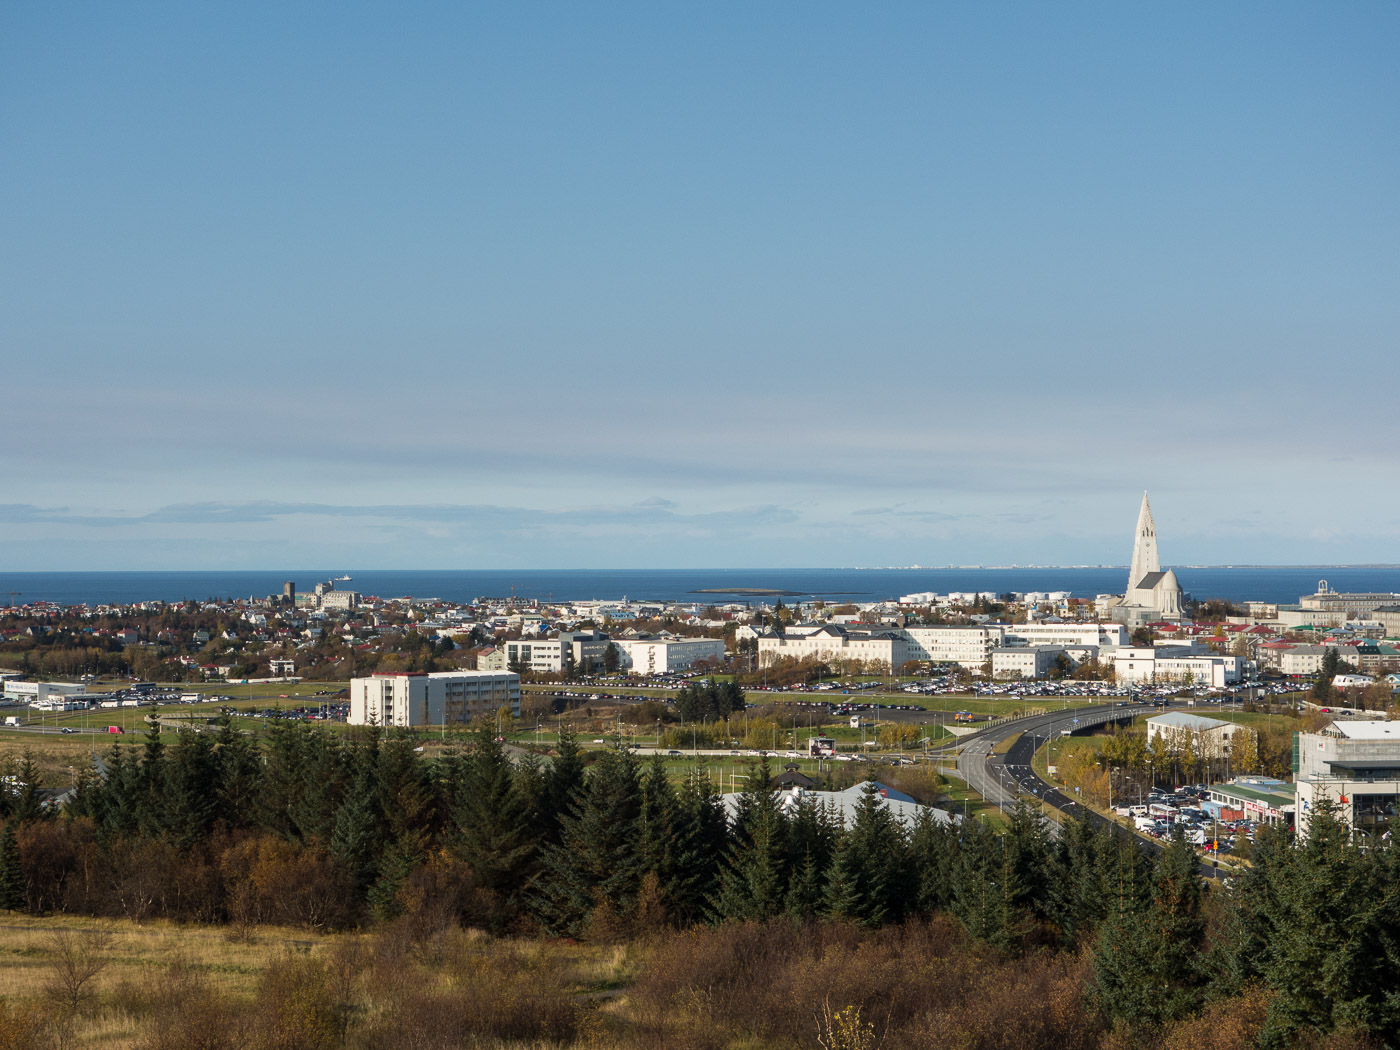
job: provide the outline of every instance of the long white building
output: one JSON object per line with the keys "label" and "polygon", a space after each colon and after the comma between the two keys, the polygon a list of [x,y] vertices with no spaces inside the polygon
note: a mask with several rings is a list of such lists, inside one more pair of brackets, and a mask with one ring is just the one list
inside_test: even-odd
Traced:
{"label": "long white building", "polygon": [[954,663],[976,671],[991,658],[992,651],[1003,643],[1003,628],[996,625],[969,626],[949,625],[905,627],[902,632],[907,641],[907,660],[928,661],[938,663]]}
{"label": "long white building", "polygon": [[1149,683],[1194,685],[1209,688],[1221,688],[1239,682],[1242,677],[1242,658],[1193,652],[1187,646],[1158,646],[1154,647],[1122,647],[1114,651],[1113,657],[1116,680],[1121,684]]}
{"label": "long white building", "polygon": [[1127,626],[1116,623],[1086,623],[1063,622],[1059,623],[1036,623],[1003,625],[1003,644],[1010,646],[1026,645],[1093,646],[1103,649],[1128,645],[1130,639]]}
{"label": "long white building", "polygon": [[456,671],[433,673],[380,674],[351,680],[349,724],[408,727],[465,725],[481,715],[490,715],[504,707],[518,717],[521,703],[520,675],[514,673],[486,671]]}
{"label": "long white building", "polygon": [[726,653],[724,639],[698,638],[681,638],[677,639],[613,639],[620,656],[620,666],[639,674],[659,674],[685,670],[702,660],[722,660]]}
{"label": "long white building", "polygon": [[924,659],[909,656],[910,645],[904,631],[898,629],[858,628],[827,624],[801,634],[787,633],[758,638],[758,661],[761,666],[769,666],[782,656],[798,660],[814,658],[828,663],[841,660],[878,664],[886,671],[897,670],[910,659]]}

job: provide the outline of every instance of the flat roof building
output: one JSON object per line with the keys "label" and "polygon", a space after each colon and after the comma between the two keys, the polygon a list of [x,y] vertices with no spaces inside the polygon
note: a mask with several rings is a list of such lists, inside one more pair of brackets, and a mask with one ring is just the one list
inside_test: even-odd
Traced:
{"label": "flat roof building", "polygon": [[431,673],[376,674],[369,677],[351,679],[348,724],[408,727],[444,726],[463,726],[484,715],[492,715],[502,708],[509,709],[513,716],[519,716],[521,699],[520,676],[514,673],[477,670]]}
{"label": "flat roof building", "polygon": [[1295,736],[1295,781],[1297,789],[1299,835],[1306,837],[1306,826],[1312,812],[1325,800],[1333,804],[1356,839],[1363,842],[1384,837],[1392,830],[1400,813],[1400,721],[1377,720],[1337,720],[1316,733],[1300,733]]}

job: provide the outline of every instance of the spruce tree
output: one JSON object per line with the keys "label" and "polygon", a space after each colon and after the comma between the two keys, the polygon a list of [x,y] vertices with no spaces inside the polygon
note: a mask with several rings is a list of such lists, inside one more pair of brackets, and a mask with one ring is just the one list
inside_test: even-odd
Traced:
{"label": "spruce tree", "polygon": [[510,764],[500,743],[494,739],[494,730],[488,727],[477,732],[472,753],[463,760],[451,802],[452,827],[448,837],[452,849],[471,868],[473,885],[489,894],[498,904],[492,921],[500,925],[507,923],[515,914],[519,902],[531,885],[536,841],[529,822],[530,814],[517,789]]}
{"label": "spruce tree", "polygon": [[558,754],[549,765],[541,817],[542,841],[556,845],[560,840],[563,821],[578,802],[585,781],[585,768],[582,752],[574,732],[561,726],[557,748]]}
{"label": "spruce tree", "polygon": [[261,754],[251,737],[237,730],[229,713],[225,712],[218,720],[218,729],[215,740],[217,775],[216,802],[216,817],[230,828],[252,827],[258,818],[257,808],[263,767]]}
{"label": "spruce tree", "polygon": [[185,851],[207,835],[218,813],[218,765],[213,744],[208,736],[192,731],[178,733],[176,745],[171,751],[167,780],[166,821],[173,845]]}
{"label": "spruce tree", "polygon": [[688,774],[676,799],[671,881],[666,888],[667,907],[678,923],[698,922],[705,914],[708,902],[717,891],[720,862],[728,845],[727,828],[723,805],[716,793],[706,768],[698,767]]}
{"label": "spruce tree", "polygon": [[1152,1028],[1186,1016],[1199,1005],[1204,975],[1199,954],[1204,927],[1200,911],[1200,889],[1195,852],[1178,829],[1169,845],[1158,858],[1147,893],[1138,883],[1135,862],[1125,855],[1119,857],[1119,894],[1112,912],[1102,927],[1094,955],[1095,993],[1099,1007],[1113,1022]]}
{"label": "spruce tree", "polygon": [[1307,818],[1305,839],[1292,851],[1273,881],[1273,912],[1265,916],[1269,931],[1261,971],[1274,994],[1262,1038],[1277,1045],[1288,1044],[1307,1031],[1327,1032],[1340,1028],[1368,1031],[1391,1041],[1397,1030],[1397,1000],[1394,984],[1395,949],[1390,940],[1394,933],[1395,886],[1392,881],[1396,867],[1384,850],[1365,855],[1350,842],[1350,830],[1326,800],[1315,804]]}
{"label": "spruce tree", "polygon": [[535,911],[546,927],[556,935],[577,937],[584,933],[595,909],[604,904],[614,915],[625,917],[632,913],[642,873],[638,851],[640,808],[639,779],[634,756],[618,747],[604,751],[585,779],[577,800],[560,821],[560,842],[547,845],[543,852],[543,869],[534,899]]}
{"label": "spruce tree", "polygon": [[805,920],[814,918],[824,910],[827,878],[840,830],[827,806],[810,797],[802,799],[789,820],[787,863],[790,878],[784,909],[794,918]]}
{"label": "spruce tree", "polygon": [[344,796],[331,821],[329,850],[350,876],[357,895],[362,895],[379,875],[381,851],[384,841],[382,815],[378,790],[372,767],[363,765],[350,789]]}
{"label": "spruce tree", "polygon": [[25,911],[28,905],[26,888],[19,849],[13,823],[7,823],[0,837],[0,909],[11,911]]}
{"label": "spruce tree", "polygon": [[958,855],[959,861],[953,885],[952,910],[973,937],[1001,951],[1010,951],[1018,947],[1029,928],[1028,914],[1022,904],[1026,896],[1026,887],[1020,882],[1015,855],[1008,835],[996,835],[981,821],[966,821],[962,824]]}
{"label": "spruce tree", "polygon": [[9,800],[9,815],[14,820],[22,822],[43,819],[51,815],[43,804],[42,797],[42,777],[31,752],[26,748],[14,773],[17,782],[17,790]]}
{"label": "spruce tree", "polygon": [[776,805],[759,807],[750,816],[742,835],[733,839],[727,861],[720,874],[719,887],[712,906],[712,914],[719,921],[763,920],[778,915],[784,907],[787,888],[786,851],[786,823]]}
{"label": "spruce tree", "polygon": [[938,821],[929,807],[923,807],[916,816],[909,843],[910,867],[917,881],[910,910],[926,918],[949,907],[952,901],[955,875],[959,861],[958,857],[959,843],[956,825]]}
{"label": "spruce tree", "polygon": [[851,919],[872,927],[901,919],[909,896],[905,835],[902,827],[885,806],[877,785],[871,780],[865,784],[855,808],[851,826],[837,847],[831,866],[826,913],[834,918]]}
{"label": "spruce tree", "polygon": [[138,830],[145,835],[158,838],[169,829],[169,767],[159,719],[153,716],[147,716],[147,729],[136,779],[135,814]]}
{"label": "spruce tree", "polygon": [[1056,845],[1051,876],[1047,879],[1046,896],[1047,915],[1059,930],[1061,944],[1071,948],[1087,942],[1107,913],[1112,896],[1109,885],[1114,849],[1109,833],[1102,825],[1094,823],[1081,811],[1076,817],[1062,822]]}

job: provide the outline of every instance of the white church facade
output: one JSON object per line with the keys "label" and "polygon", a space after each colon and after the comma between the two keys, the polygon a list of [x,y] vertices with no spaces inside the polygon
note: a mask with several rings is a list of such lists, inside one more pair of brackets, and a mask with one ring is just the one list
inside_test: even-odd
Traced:
{"label": "white church facade", "polygon": [[1131,627],[1158,620],[1174,620],[1183,617],[1183,590],[1174,572],[1170,569],[1163,571],[1160,566],[1155,527],[1148,496],[1144,493],[1137,524],[1132,557],[1125,593],[1121,601],[1111,612],[1113,620]]}

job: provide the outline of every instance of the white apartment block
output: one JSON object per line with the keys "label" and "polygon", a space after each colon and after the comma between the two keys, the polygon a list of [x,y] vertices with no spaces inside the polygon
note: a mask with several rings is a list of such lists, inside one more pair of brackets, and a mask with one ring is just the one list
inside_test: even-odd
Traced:
{"label": "white apartment block", "polygon": [[501,708],[508,708],[515,717],[520,713],[521,692],[519,674],[478,670],[431,673],[381,674],[351,680],[349,724],[409,727],[419,726],[466,725],[479,716],[493,714]]}
{"label": "white apartment block", "polygon": [[1318,645],[1298,645],[1282,652],[1279,658],[1279,670],[1286,675],[1308,675],[1320,673],[1323,662],[1329,647]]}
{"label": "white apartment block", "polygon": [[1240,657],[1193,653],[1187,646],[1157,646],[1153,647],[1122,647],[1115,650],[1113,656],[1116,679],[1121,684],[1156,683],[1188,684],[1210,688],[1222,688],[1241,681],[1243,661]]}
{"label": "white apartment block", "polygon": [[572,663],[572,650],[567,645],[557,639],[507,641],[497,647],[497,651],[503,654],[502,667],[519,666],[529,671],[541,673],[557,673],[563,671],[568,663]]}
{"label": "white apartment block", "polygon": [[1006,625],[1002,627],[1005,646],[1029,645],[1082,646],[1094,646],[1100,649],[1121,647],[1129,644],[1129,632],[1125,625],[1113,623],[1033,623]]}
{"label": "white apartment block", "polygon": [[798,660],[813,658],[829,663],[835,661],[859,661],[881,665],[887,670],[897,670],[910,659],[925,659],[909,655],[910,646],[904,631],[892,629],[876,629],[858,630],[835,625],[827,625],[800,635],[788,633],[758,638],[758,661],[761,666],[769,666],[782,656]]}
{"label": "white apartment block", "polygon": [[1003,643],[1003,628],[994,625],[978,626],[939,626],[912,626],[904,628],[902,632],[907,641],[907,654],[903,659],[941,663],[954,663],[976,671],[991,658],[992,650]]}
{"label": "white apartment block", "polygon": [[1062,646],[1041,646],[998,647],[991,652],[992,674],[995,679],[1037,679],[1045,676],[1055,664],[1058,657],[1066,651]]}
{"label": "white apartment block", "polygon": [[661,674],[685,670],[701,660],[722,660],[726,653],[724,639],[684,638],[680,639],[613,640],[619,651],[621,667],[640,674]]}

